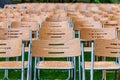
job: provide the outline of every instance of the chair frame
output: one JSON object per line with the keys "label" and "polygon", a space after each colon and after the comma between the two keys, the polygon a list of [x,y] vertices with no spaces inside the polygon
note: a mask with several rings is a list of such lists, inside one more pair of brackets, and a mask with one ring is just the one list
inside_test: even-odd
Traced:
{"label": "chair frame", "polygon": [[[40,68],[37,68],[38,63],[37,62],[39,58],[38,57],[40,57],[40,56],[37,56],[37,55],[35,56],[35,52],[34,52],[34,55],[33,52],[32,52],[32,56],[35,57],[35,67],[34,67],[34,80],[36,80],[36,71],[37,71],[37,69],[40,70]],[[75,73],[73,74],[73,79],[76,80],[76,58],[74,57],[72,58],[72,56],[71,57],[72,58],[72,61],[74,66],[73,68],[70,68],[70,70],[73,70],[73,73]],[[69,69],[61,69],[61,68],[52,68],[52,69],[50,68],[49,69],[53,70],[53,69],[57,69],[57,70],[69,70]],[[57,56],[56,57],[55,56],[53,56],[53,53],[52,56],[48,56],[48,58],[57,58]],[[70,73],[68,74],[69,75],[69,77],[67,78],[68,79],[70,78],[70,74],[72,74]],[[33,44],[35,44],[35,41],[33,41]],[[54,41],[54,40],[49,40],[49,41]],[[44,41],[45,45],[47,44]],[[32,51],[36,51],[32,49]],[[80,57],[79,57],[79,60],[80,60]],[[79,73],[80,73],[80,70],[79,70]],[[42,46],[43,44],[41,44]],[[60,56],[58,58],[60,58]],[[42,69],[44,69],[43,67]],[[59,43],[59,40],[58,40]],[[64,51],[64,50],[61,50]],[[68,56],[65,56],[68,57]],[[33,48],[33,46],[32,47]],[[40,40],[39,40],[40,41]],[[55,42],[56,43],[56,42]],[[40,44],[40,43],[39,44]],[[44,47],[44,46],[43,46]],[[58,51],[59,52],[59,51]],[[47,54],[47,53],[46,54]],[[50,55],[50,54],[49,55]],[[66,54],[67,55],[67,54]],[[42,57],[42,56],[41,57]],[[45,56],[44,56],[45,57]],[[53,57],[52,56],[53,56]],[[61,56],[62,57],[62,56]],[[47,58],[47,57],[46,57]],[[46,68],[45,68],[46,69]],[[79,68],[80,69],[80,68]],[[71,71],[70,72],[71,72]],[[40,79],[40,78],[39,78]]]}
{"label": "chair frame", "polygon": [[[29,80],[29,77],[30,75],[29,74],[30,72],[29,72],[29,65],[26,66],[26,68],[24,68],[24,44],[21,42],[21,46],[22,48],[21,48],[21,56],[22,56],[22,61],[21,62],[22,64],[21,65],[22,67],[21,67],[21,80],[25,80],[25,78],[24,78],[25,76],[24,76],[24,73],[25,72],[24,69],[28,69],[28,71],[27,71],[27,80]],[[5,71],[4,79],[6,79],[6,78],[9,79],[8,77],[8,73],[6,73],[6,71]],[[4,69],[4,70],[13,69],[13,68],[2,68],[0,70],[3,70]],[[10,41],[9,40],[1,40],[1,41],[9,41],[10,43],[11,41],[16,41],[16,40],[10,40]],[[7,57],[12,57],[12,55],[11,56],[7,56]],[[20,69],[20,68],[16,68],[16,69]],[[2,57],[5,58],[5,56]],[[19,41],[21,41],[20,39]],[[15,58],[16,56],[14,56]],[[28,59],[29,59],[29,56]],[[8,71],[7,72],[8,72]]]}

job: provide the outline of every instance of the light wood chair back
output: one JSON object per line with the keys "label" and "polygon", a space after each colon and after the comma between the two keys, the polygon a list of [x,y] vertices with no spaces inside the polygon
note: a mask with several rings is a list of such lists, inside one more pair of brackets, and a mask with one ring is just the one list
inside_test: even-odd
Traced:
{"label": "light wood chair back", "polygon": [[81,55],[80,54],[80,40],[76,38],[77,39],[65,40],[34,40],[32,44],[32,56],[35,57],[40,57],[53,58],[68,57],[72,57]]}
{"label": "light wood chair back", "polygon": [[44,28],[49,27],[50,27],[53,28],[51,27],[55,28],[53,27],[60,28],[58,27],[68,28],[69,26],[69,25],[68,21],[64,21],[60,22],[43,22],[42,24],[42,28],[46,27]]}
{"label": "light wood chair back", "polygon": [[54,15],[47,18],[46,17],[46,21],[55,22],[65,21],[69,21],[69,17],[67,16],[66,15],[66,14],[61,15],[63,14],[59,14],[55,16],[55,13]]}
{"label": "light wood chair back", "polygon": [[55,28],[57,27],[49,28],[45,27],[47,28],[40,28],[39,33],[39,35],[40,39],[44,39],[57,40],[68,40],[74,38],[73,33],[73,28],[63,28],[59,27]]}
{"label": "light wood chair back", "polygon": [[11,27],[12,26],[11,28],[19,28],[22,27],[20,28],[24,27],[22,28],[27,28],[27,30],[31,30],[34,31],[38,30],[38,23],[36,22],[23,22],[15,21],[11,23]]}
{"label": "light wood chair back", "polygon": [[109,21],[111,20],[108,21],[105,23],[103,25],[104,28],[114,27],[115,28],[120,28],[119,26],[119,22],[117,20],[113,21]]}
{"label": "light wood chair back", "polygon": [[84,40],[89,40],[102,39],[116,39],[116,29],[114,28],[82,28],[80,32],[80,38]]}
{"label": "light wood chair back", "polygon": [[97,39],[99,40],[95,40],[95,45],[94,43],[95,47],[94,50],[94,54],[98,56],[111,57],[115,57],[119,58],[120,56],[120,40],[113,40],[101,39]]}
{"label": "light wood chair back", "polygon": [[14,28],[8,29],[4,28],[0,28],[0,38],[1,40],[5,40],[9,39],[7,40],[15,39],[28,40],[30,40],[30,31],[26,29],[28,28]]}
{"label": "light wood chair back", "polygon": [[80,30],[82,28],[102,28],[102,24],[100,22],[90,21],[92,22],[82,23],[78,21],[77,20],[74,24],[74,30]]}
{"label": "light wood chair back", "polygon": [[23,55],[22,54],[22,41],[17,39],[15,40],[0,40],[0,58],[11,57],[15,57]]}

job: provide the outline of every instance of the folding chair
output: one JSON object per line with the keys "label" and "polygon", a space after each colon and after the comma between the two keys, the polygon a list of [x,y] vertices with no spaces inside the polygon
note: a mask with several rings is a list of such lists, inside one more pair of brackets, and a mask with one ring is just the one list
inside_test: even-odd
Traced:
{"label": "folding chair", "polygon": [[[94,42],[94,40],[99,39],[117,39],[117,32],[115,28],[82,28],[80,32],[80,36],[82,43],[83,46],[84,42],[89,41],[91,41],[91,44],[95,43]],[[86,62],[84,65],[84,60],[85,62],[84,57],[84,52],[91,52],[92,54],[92,47],[84,47],[84,50],[81,51],[83,51],[82,54],[82,59],[83,65],[82,63],[83,73],[83,80],[85,80],[85,76],[84,78],[85,75],[86,65],[88,65]]]}
{"label": "folding chair", "polygon": [[[22,60],[20,61],[0,61],[0,68],[1,70],[6,69],[4,70],[8,69],[6,70],[10,69],[11,70],[16,69],[21,70],[21,80],[25,80],[25,76],[24,73],[25,75],[25,70],[24,69],[30,68],[28,66],[28,62],[26,61],[24,61],[24,44],[22,44],[22,41],[17,39],[13,39],[15,40],[0,40],[0,51],[1,55],[0,53],[0,58],[4,58],[17,57],[22,56]],[[5,75],[4,78],[5,80],[7,78],[8,80],[8,75]],[[29,75],[27,75],[27,80],[29,80]]]}
{"label": "folding chair", "polygon": [[[94,41],[96,39],[117,39],[117,32],[115,28],[83,28],[81,29],[80,30],[80,36],[79,36],[81,40],[86,41]],[[91,50],[91,47],[86,47],[84,51],[87,52],[91,52],[92,48]]]}
{"label": "folding chair", "polygon": [[[70,40],[34,40],[32,43],[32,57],[35,57],[34,75],[34,80],[36,80],[36,71],[39,70],[50,70],[48,69],[53,70],[55,69],[60,70],[73,70],[73,78],[74,76],[73,80],[76,80],[76,58],[74,57],[80,56],[80,43],[79,39],[72,39]],[[38,58],[66,58],[68,57],[73,57],[73,60],[71,61],[44,61],[46,60],[42,61],[38,61]],[[69,80],[69,79],[70,78],[66,79]]]}
{"label": "folding chair", "polygon": [[89,69],[91,74],[90,78],[91,76],[90,80],[94,80],[94,75],[93,77],[94,71],[95,70],[119,70],[120,68],[120,61],[118,58],[118,62],[114,61],[96,61],[98,62],[94,61],[94,56],[93,58],[94,54],[96,56],[107,57],[120,58],[120,53],[119,55],[120,51],[120,48],[119,50],[120,45],[120,41],[118,40],[111,40],[105,39],[107,40],[103,39],[98,39],[100,40],[95,40],[95,42],[96,43],[92,44],[92,53],[91,58],[92,58],[91,62],[87,62],[88,65],[84,66],[87,68],[85,69]]}
{"label": "folding chair", "polygon": [[[69,27],[69,23],[67,21],[63,21],[61,22],[43,22],[42,26],[39,30],[38,33],[39,31],[39,39],[44,40],[69,40],[74,38],[73,32],[74,34],[73,28]],[[45,59],[43,58],[42,58],[43,60]],[[67,60],[69,60],[68,57]]]}
{"label": "folding chair", "polygon": [[[4,28],[0,28],[0,40],[10,40],[19,39],[23,41],[20,41],[24,44],[25,41],[29,41],[29,42],[28,46],[23,47],[25,48],[25,53],[27,50],[29,54],[30,52],[30,46],[32,41],[30,40],[32,40],[31,37],[32,39],[31,35],[32,31],[31,33],[28,29],[27,31],[27,28],[14,28],[8,29]],[[10,59],[7,58],[6,60],[8,61]],[[18,58],[15,59],[18,61]],[[30,56],[30,54],[27,55]],[[30,59],[29,56],[28,59]],[[8,72],[5,73],[8,74]]]}

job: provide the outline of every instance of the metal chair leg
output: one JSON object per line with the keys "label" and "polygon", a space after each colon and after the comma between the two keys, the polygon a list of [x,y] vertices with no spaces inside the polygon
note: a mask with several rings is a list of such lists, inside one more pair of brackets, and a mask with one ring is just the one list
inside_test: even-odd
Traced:
{"label": "metal chair leg", "polygon": [[20,80],[24,80],[24,44],[22,44],[22,70],[21,74],[22,74],[21,78],[23,79]]}
{"label": "metal chair leg", "polygon": [[[5,72],[4,77],[8,79],[8,69],[5,69]],[[9,58],[6,58],[6,61],[9,61]]]}
{"label": "metal chair leg", "polygon": [[79,64],[78,62],[79,68],[78,66],[79,70],[79,80],[81,80],[81,64],[80,57],[79,55],[78,60]]}
{"label": "metal chair leg", "polygon": [[74,80],[76,80],[76,58],[74,56]]}
{"label": "metal chair leg", "polygon": [[34,73],[34,80],[36,80],[36,64],[37,58],[35,58],[35,62]]}
{"label": "metal chair leg", "polygon": [[68,76],[67,80],[71,79],[70,78],[71,72],[72,71],[68,70]]}

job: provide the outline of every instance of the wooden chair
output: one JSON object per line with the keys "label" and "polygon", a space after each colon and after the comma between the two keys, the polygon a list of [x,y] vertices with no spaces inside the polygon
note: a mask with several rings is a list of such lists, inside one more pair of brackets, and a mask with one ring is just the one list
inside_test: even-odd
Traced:
{"label": "wooden chair", "polygon": [[[40,28],[38,32],[39,32],[39,39],[42,40],[57,40],[55,41],[60,40],[70,40],[74,38],[74,34],[73,36],[74,33],[73,28],[69,27],[69,23],[67,21],[63,21],[61,22],[44,22],[42,23],[42,27]],[[44,58],[43,59],[44,61]]]}
{"label": "wooden chair", "polygon": [[[95,43],[94,42],[94,40],[99,39],[117,39],[116,33],[116,29],[114,28],[82,28],[80,32],[80,38],[82,42],[82,44],[87,41],[91,41],[91,44]],[[91,50],[92,52],[92,46],[90,47],[84,47],[83,53],[82,56],[82,61],[84,62],[85,61],[84,58],[84,52],[91,52],[92,54]],[[83,66],[83,77],[85,73],[86,67],[87,66]],[[87,63],[84,64],[87,65]],[[84,79],[85,77],[82,78]],[[98,59],[97,60],[98,62]]]}
{"label": "wooden chair", "polygon": [[92,49],[93,47],[92,52],[91,58],[92,58],[91,62],[86,62],[87,65],[85,65],[86,69],[90,70],[90,78],[91,76],[90,80],[95,80],[93,79],[94,75],[93,77],[94,70],[119,70],[120,68],[119,60],[118,62],[114,61],[105,61],[107,60],[103,61],[96,61],[98,62],[94,61],[94,56],[93,58],[94,54],[96,56],[107,57],[120,58],[120,53],[119,55],[120,49],[119,51],[120,44],[119,46],[120,42],[119,40],[111,40],[105,39],[107,40],[103,39],[98,39],[100,40],[95,40],[95,42],[96,43],[92,44]]}
{"label": "wooden chair", "polygon": [[[18,57],[22,56],[22,60],[20,61],[0,61],[0,68],[1,70],[5,69],[6,70],[10,69],[13,70],[17,70],[15,69],[21,70],[21,80],[26,80],[25,77],[24,72],[25,74],[25,69],[30,68],[28,66],[28,62],[24,60],[24,44],[22,44],[22,41],[17,39],[13,39],[15,40],[0,40],[0,51],[1,55],[0,53],[0,58],[5,58]],[[4,78],[5,80],[7,78],[8,80],[8,75],[5,75]],[[27,76],[27,80],[29,80],[29,76]]]}
{"label": "wooden chair", "polygon": [[[76,80],[76,62],[75,57],[80,56],[80,43],[79,39],[73,39],[69,40],[34,40],[32,43],[32,57],[35,57],[34,76],[34,80],[36,80],[36,70],[55,70],[53,69],[62,70],[73,70],[73,78],[74,76],[73,80]],[[41,58],[61,58],[74,57],[74,60],[72,61],[44,61],[46,60],[42,61],[38,61],[39,56]],[[69,78],[67,79],[69,80]]]}

